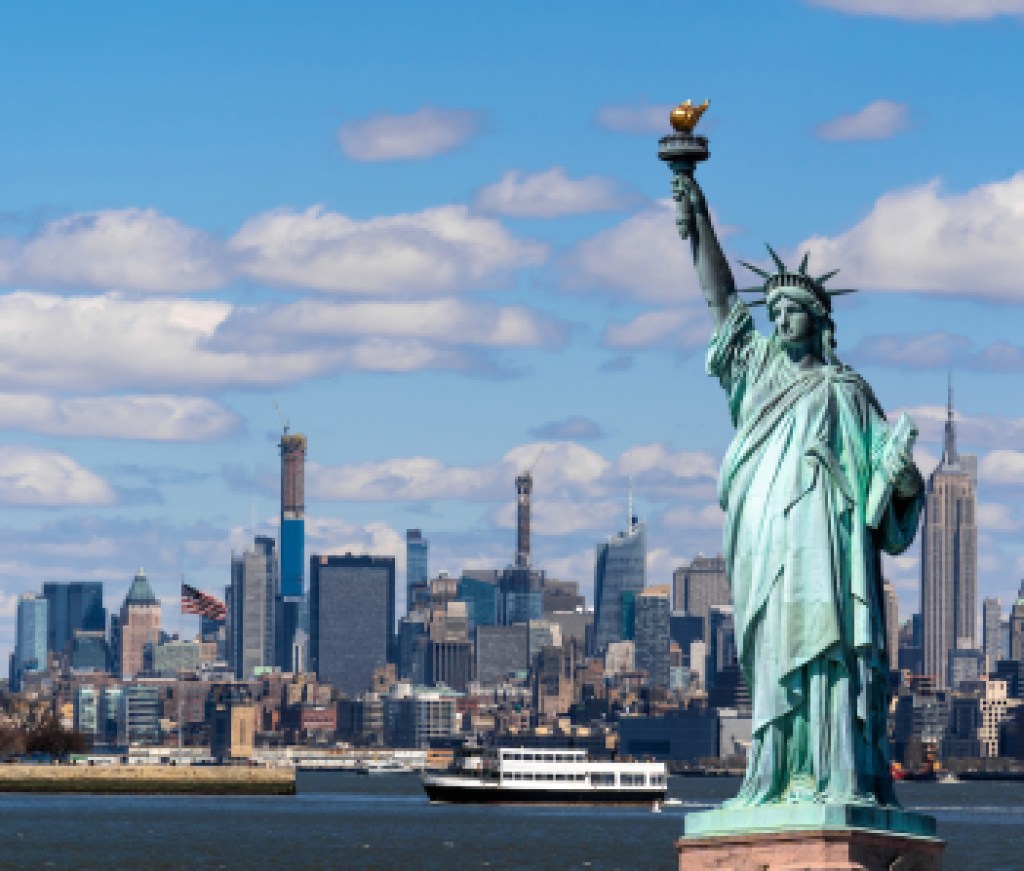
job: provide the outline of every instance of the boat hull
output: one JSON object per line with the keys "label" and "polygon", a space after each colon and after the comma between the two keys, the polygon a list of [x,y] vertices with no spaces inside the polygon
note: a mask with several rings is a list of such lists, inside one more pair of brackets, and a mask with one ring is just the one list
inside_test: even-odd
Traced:
{"label": "boat hull", "polygon": [[556,804],[607,805],[650,805],[664,800],[667,791],[661,789],[641,789],[625,791],[621,790],[512,788],[468,784],[462,785],[435,783],[424,781],[423,785],[430,802],[478,804]]}

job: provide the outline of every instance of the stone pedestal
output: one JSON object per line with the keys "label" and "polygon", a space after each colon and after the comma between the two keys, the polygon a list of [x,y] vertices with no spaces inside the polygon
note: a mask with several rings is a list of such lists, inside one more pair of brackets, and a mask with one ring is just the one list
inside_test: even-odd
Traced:
{"label": "stone pedestal", "polygon": [[678,841],[679,871],[714,869],[718,871],[938,871],[944,843],[936,837],[935,818],[899,808],[857,804],[779,803],[749,808],[717,808],[685,815],[685,836]]}
{"label": "stone pedestal", "polygon": [[942,841],[934,838],[859,829],[814,829],[744,834],[683,837],[677,841],[679,856],[679,871],[938,871],[941,867]]}

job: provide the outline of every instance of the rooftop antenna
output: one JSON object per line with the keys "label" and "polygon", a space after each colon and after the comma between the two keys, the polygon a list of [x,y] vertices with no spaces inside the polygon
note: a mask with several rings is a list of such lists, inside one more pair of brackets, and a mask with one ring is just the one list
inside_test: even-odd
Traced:
{"label": "rooftop antenna", "polygon": [[948,372],[948,385],[947,418],[945,429],[944,459],[946,463],[951,465],[958,462],[955,439],[955,425],[953,403],[953,394],[952,375],[951,368]]}
{"label": "rooftop antenna", "polygon": [[254,468],[253,490],[251,494],[251,535],[254,541],[255,540],[256,532],[256,513],[256,482],[257,468]]}
{"label": "rooftop antenna", "polygon": [[545,445],[541,447],[533,461],[524,472],[525,475],[531,475],[538,464],[540,460],[547,450],[547,446]]}
{"label": "rooftop antenna", "polygon": [[628,502],[627,527],[629,532],[633,532],[634,526],[633,495],[633,477],[629,475],[628,482]]}
{"label": "rooftop antenna", "polygon": [[284,435],[288,433],[290,429],[290,421],[283,414],[277,401],[275,399],[273,405],[282,423]]}

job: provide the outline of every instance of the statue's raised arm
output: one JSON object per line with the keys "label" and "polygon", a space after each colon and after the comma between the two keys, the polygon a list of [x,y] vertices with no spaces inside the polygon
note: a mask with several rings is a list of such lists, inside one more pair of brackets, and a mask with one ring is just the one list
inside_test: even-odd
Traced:
{"label": "statue's raised arm", "polygon": [[676,222],[681,238],[689,239],[694,263],[701,286],[715,322],[716,327],[725,320],[738,298],[732,273],[721,247],[712,224],[703,192],[690,172],[674,168],[672,183],[672,192],[677,208]]}

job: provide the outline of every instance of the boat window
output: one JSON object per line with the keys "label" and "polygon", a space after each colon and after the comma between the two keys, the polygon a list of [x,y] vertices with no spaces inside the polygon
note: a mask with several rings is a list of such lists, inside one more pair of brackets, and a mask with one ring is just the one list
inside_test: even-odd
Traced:
{"label": "boat window", "polygon": [[638,774],[630,773],[623,773],[621,776],[621,784],[624,786],[643,786],[645,781],[645,777],[643,773]]}
{"label": "boat window", "polygon": [[615,774],[612,772],[595,772],[591,774],[591,782],[593,785],[604,786],[615,786]]}

